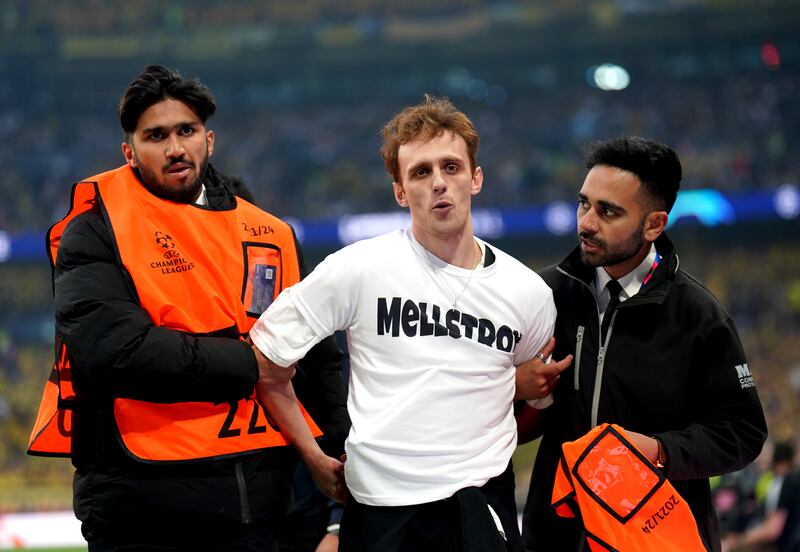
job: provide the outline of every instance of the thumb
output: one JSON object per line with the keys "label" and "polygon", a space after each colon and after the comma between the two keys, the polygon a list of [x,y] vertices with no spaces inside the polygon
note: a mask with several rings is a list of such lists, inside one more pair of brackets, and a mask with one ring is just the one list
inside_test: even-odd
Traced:
{"label": "thumb", "polygon": [[550,357],[554,349],[555,345],[555,337],[551,336],[549,340],[541,350],[540,353],[546,358]]}
{"label": "thumb", "polygon": [[569,367],[572,363],[574,355],[570,354],[565,357],[559,361],[552,361],[545,366],[551,374],[559,374]]}

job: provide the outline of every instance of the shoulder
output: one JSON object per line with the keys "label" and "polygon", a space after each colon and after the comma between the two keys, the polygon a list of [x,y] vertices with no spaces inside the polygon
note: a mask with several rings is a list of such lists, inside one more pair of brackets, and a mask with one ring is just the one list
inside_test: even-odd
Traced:
{"label": "shoulder", "polygon": [[102,216],[98,207],[96,207],[78,215],[67,224],[59,243],[57,258],[59,264],[68,264],[80,260],[113,260],[113,241],[111,233]]}
{"label": "shoulder", "polygon": [[558,265],[554,264],[537,271],[538,273],[547,285],[554,289],[559,285],[564,282],[564,276],[558,269]]}
{"label": "shoulder", "polygon": [[245,219],[251,219],[260,221],[260,223],[268,225],[282,232],[293,233],[293,229],[289,223],[275,215],[266,211],[242,198],[236,195],[236,207]]}
{"label": "shoulder", "polygon": [[496,270],[497,277],[510,286],[510,289],[517,289],[526,294],[531,294],[537,296],[550,296],[552,292],[550,288],[541,276],[526,265],[514,257],[493,245],[484,242],[486,246],[491,248],[495,255],[497,265]]}
{"label": "shoulder", "polygon": [[342,248],[332,255],[355,260],[357,259],[367,263],[374,263],[377,259],[391,258],[397,255],[398,251],[402,248],[407,247],[407,240],[402,231],[396,231],[370,238],[354,242]]}
{"label": "shoulder", "polygon": [[726,320],[731,317],[716,297],[696,278],[682,269],[679,269],[668,295],[673,297],[678,306],[685,311],[692,313],[697,317],[708,319]]}

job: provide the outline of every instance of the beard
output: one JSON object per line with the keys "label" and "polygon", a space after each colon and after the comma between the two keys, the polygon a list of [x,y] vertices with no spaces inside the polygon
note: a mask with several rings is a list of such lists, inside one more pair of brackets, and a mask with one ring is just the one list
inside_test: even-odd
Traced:
{"label": "beard", "polygon": [[640,252],[645,243],[643,232],[644,220],[642,220],[638,228],[631,233],[630,236],[623,241],[611,247],[605,241],[593,238],[587,232],[579,232],[579,237],[598,247],[601,251],[597,253],[587,253],[581,247],[580,252],[583,263],[592,267],[601,267],[617,265],[632,258]]}
{"label": "beard", "polygon": [[[177,187],[168,185],[158,179],[154,172],[144,167],[139,160],[134,151],[134,156],[136,160],[139,174],[144,187],[154,195],[160,198],[173,201],[180,203],[191,203],[197,198],[206,175],[208,164],[208,154],[204,157],[197,172],[197,177],[193,181],[189,181]],[[172,165],[179,162],[184,162],[193,165],[194,163],[184,160],[178,159],[164,165],[163,170],[167,169]]]}

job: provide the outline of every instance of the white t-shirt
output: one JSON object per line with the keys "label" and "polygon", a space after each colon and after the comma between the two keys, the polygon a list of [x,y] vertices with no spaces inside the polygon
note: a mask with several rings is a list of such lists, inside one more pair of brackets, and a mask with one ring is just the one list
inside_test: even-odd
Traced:
{"label": "white t-shirt", "polygon": [[[552,337],[556,314],[551,291],[539,276],[512,257],[494,248],[496,262],[473,271],[447,264],[423,248],[408,231],[402,230],[353,244],[327,257],[306,279],[284,291],[254,325],[250,334],[255,345],[276,364],[287,366],[302,358],[315,343],[338,330],[347,330],[351,368],[348,404],[352,425],[346,444],[346,482],[355,499],[362,504],[385,506],[418,504],[446,498],[463,488],[482,485],[505,470],[517,442],[512,403],[515,389],[515,366],[530,359]],[[461,291],[456,310],[452,303]]]}

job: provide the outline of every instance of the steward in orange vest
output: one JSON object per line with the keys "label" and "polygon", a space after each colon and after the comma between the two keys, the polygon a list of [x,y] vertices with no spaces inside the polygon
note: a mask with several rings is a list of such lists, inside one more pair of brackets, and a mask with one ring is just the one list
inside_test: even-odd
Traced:
{"label": "steward in orange vest", "polygon": [[[212,334],[223,330],[244,337],[254,322],[282,289],[300,281],[299,263],[290,226],[239,198],[235,209],[223,211],[206,210],[157,198],[140,185],[131,167],[126,165],[74,185],[70,213],[48,231],[50,260],[55,265],[61,234],[72,219],[100,202],[115,234],[118,257],[134,282],[139,300],[155,325],[194,334]],[[159,403],[119,397],[114,399],[114,413],[124,447],[133,457],[148,461],[178,461],[217,457],[288,444],[278,430],[270,425],[254,394],[232,403],[196,402]],[[68,352],[60,339],[55,363],[46,388],[29,447],[30,454],[69,455],[70,408],[74,403]],[[306,420],[316,437],[322,433],[306,413]],[[196,239],[208,235],[214,239]]]}
{"label": "steward in orange vest", "polygon": [[552,496],[552,505],[561,517],[581,517],[590,549],[594,552],[705,552],[691,509],[666,478],[630,441],[621,427],[611,424],[601,424],[579,439],[562,445],[563,454],[556,476]]}
{"label": "steward in orange vest", "polygon": [[[75,511],[84,523],[99,516],[117,523],[128,515],[177,511],[189,518],[208,514],[247,524],[272,516],[278,520],[287,509],[296,455],[256,400],[253,390],[259,375],[256,360],[245,340],[252,324],[282,290],[300,280],[302,262],[291,227],[231,193],[210,165],[204,182],[208,205],[187,204],[161,199],[147,190],[129,164],[75,184],[69,214],[49,230],[47,244],[58,292],[56,296],[56,359],[30,440],[30,455],[71,456],[77,469]],[[337,455],[348,426],[340,368],[341,355],[332,337],[316,347],[294,377],[299,396],[332,435],[328,450]],[[322,432],[304,410],[315,437]]]}

